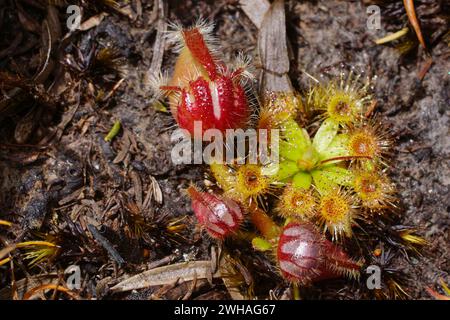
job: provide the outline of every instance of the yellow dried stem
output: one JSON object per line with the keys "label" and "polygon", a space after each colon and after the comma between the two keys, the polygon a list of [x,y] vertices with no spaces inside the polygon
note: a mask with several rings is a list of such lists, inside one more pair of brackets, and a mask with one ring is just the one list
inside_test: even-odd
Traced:
{"label": "yellow dried stem", "polygon": [[12,260],[11,259],[9,256],[8,258],[7,258],[0,260],[0,266],[4,265]]}
{"label": "yellow dried stem", "polygon": [[4,220],[0,220],[0,225],[6,226],[7,227],[11,227],[12,225],[12,223]]}

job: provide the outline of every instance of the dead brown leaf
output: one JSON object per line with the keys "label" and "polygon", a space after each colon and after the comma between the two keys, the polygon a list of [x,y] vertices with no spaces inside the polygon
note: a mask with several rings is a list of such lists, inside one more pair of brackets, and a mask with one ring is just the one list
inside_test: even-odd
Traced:
{"label": "dead brown leaf", "polygon": [[260,89],[261,93],[268,91],[280,91],[289,92],[293,91],[292,85],[287,74],[290,67],[286,34],[286,24],[284,0],[276,0],[266,14],[262,23],[258,38],[258,48],[263,70],[260,82]]}

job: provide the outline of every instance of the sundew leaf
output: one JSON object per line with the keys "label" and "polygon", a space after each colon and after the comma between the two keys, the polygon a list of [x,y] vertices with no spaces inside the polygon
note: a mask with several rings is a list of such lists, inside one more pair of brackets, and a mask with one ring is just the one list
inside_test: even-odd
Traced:
{"label": "sundew leaf", "polygon": [[283,139],[280,143],[280,156],[284,158],[289,160],[294,161],[298,160],[301,156],[304,150],[311,145],[310,139],[306,131],[299,126],[294,120],[290,119],[285,121],[282,128],[283,132]]}
{"label": "sundew leaf", "polygon": [[295,144],[298,148],[302,149],[307,147],[312,144],[311,143],[308,133],[302,128],[292,119],[287,119],[289,120],[284,121],[282,127],[284,140]]}
{"label": "sundew leaf", "polygon": [[235,186],[236,182],[236,178],[235,175],[229,173],[228,167],[226,165],[213,162],[213,163],[210,164],[210,169],[213,175],[217,181],[221,188],[227,191],[231,189]]}
{"label": "sundew leaf", "polygon": [[283,181],[292,176],[299,171],[299,170],[295,162],[291,161],[284,161],[279,164],[279,169],[276,176],[274,178],[275,181]]}
{"label": "sundew leaf", "polygon": [[303,171],[309,171],[315,167],[319,161],[319,155],[312,145],[311,146],[303,151],[301,157],[297,161],[297,166]]}
{"label": "sundew leaf", "polygon": [[348,135],[344,134],[339,134],[335,136],[326,149],[319,153],[320,155],[320,159],[321,161],[337,157],[345,157],[350,155],[350,154],[348,150]]}
{"label": "sundew leaf", "polygon": [[336,137],[339,126],[339,123],[329,118],[322,123],[313,140],[313,145],[316,150],[319,154],[325,151],[335,137]]}
{"label": "sundew leaf", "polygon": [[299,188],[308,189],[310,188],[312,182],[312,178],[310,174],[306,172],[298,172],[293,178],[292,183],[295,188]]}
{"label": "sundew leaf", "polygon": [[288,160],[295,162],[296,161],[301,157],[302,153],[303,153],[301,149],[297,148],[295,144],[290,142],[284,141],[280,141],[279,146],[279,153],[282,158]]}
{"label": "sundew leaf", "polygon": [[312,179],[313,177],[314,184],[319,193],[323,195],[331,191],[338,186],[338,183],[337,183],[328,177],[326,173],[321,170],[313,170],[311,173]]}
{"label": "sundew leaf", "polygon": [[320,174],[324,175],[327,179],[332,181],[334,183],[343,186],[348,186],[346,187],[352,186],[354,177],[351,171],[347,169],[333,165],[328,165],[330,166],[323,167],[319,170],[314,170],[316,171]]}

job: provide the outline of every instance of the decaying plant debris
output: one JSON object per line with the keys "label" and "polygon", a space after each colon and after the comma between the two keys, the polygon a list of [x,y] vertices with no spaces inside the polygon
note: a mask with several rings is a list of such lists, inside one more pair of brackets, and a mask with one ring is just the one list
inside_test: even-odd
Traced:
{"label": "decaying plant debris", "polygon": [[[225,58],[230,61],[239,50],[253,57],[264,90],[280,83],[299,89],[307,88],[312,77],[326,77],[340,68],[355,68],[377,77],[374,94],[381,103],[373,108],[390,127],[397,142],[390,174],[397,186],[401,201],[401,214],[386,225],[381,222],[369,226],[387,235],[385,239],[367,239],[375,251],[366,261],[381,266],[389,291],[371,292],[360,282],[333,280],[300,290],[300,297],[307,299],[408,298],[430,298],[427,287],[442,293],[440,282],[449,284],[449,191],[450,183],[449,152],[449,68],[450,46],[448,6],[438,1],[413,1],[423,39],[418,38],[416,26],[410,25],[403,1],[285,1],[286,37],[275,38],[267,33],[282,27],[277,10],[247,16],[241,7],[252,1],[176,1],[154,0],[112,1],[72,1],[83,8],[81,30],[70,33],[66,26],[66,1],[22,0],[0,0],[0,182],[0,299],[83,299],[95,298],[130,299],[158,299],[291,298],[295,295],[263,254],[254,251],[244,241],[219,244],[204,236],[196,225],[185,190],[191,181],[203,182],[205,169],[200,166],[172,165],[170,136],[175,124],[165,105],[156,102],[150,94],[149,77],[162,69],[170,69],[176,56],[173,48],[163,37],[169,21],[178,21],[187,26],[202,16],[214,21]],[[382,15],[382,30],[367,30],[366,7],[371,4],[380,5]],[[71,265],[79,266],[81,271],[81,289],[68,290],[63,271]],[[419,252],[400,246],[389,232],[401,235],[418,244]],[[375,41],[405,28],[409,29],[384,45],[376,45]],[[273,64],[273,56],[283,58],[283,63]],[[427,243],[414,237],[415,233],[425,238]],[[270,10],[266,4],[257,10]]]}

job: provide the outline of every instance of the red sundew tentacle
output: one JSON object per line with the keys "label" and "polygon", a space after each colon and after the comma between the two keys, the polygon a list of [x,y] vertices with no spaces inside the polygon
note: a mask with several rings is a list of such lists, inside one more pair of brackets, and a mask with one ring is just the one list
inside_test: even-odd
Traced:
{"label": "red sundew tentacle", "polygon": [[203,36],[197,28],[186,30],[183,31],[184,40],[193,57],[205,68],[211,80],[215,80],[217,76],[217,66],[204,40]]}
{"label": "red sundew tentacle", "polygon": [[373,158],[369,156],[341,156],[339,157],[335,157],[327,159],[321,161],[320,164],[323,164],[334,161],[346,161],[350,160],[363,159],[372,160]]}

